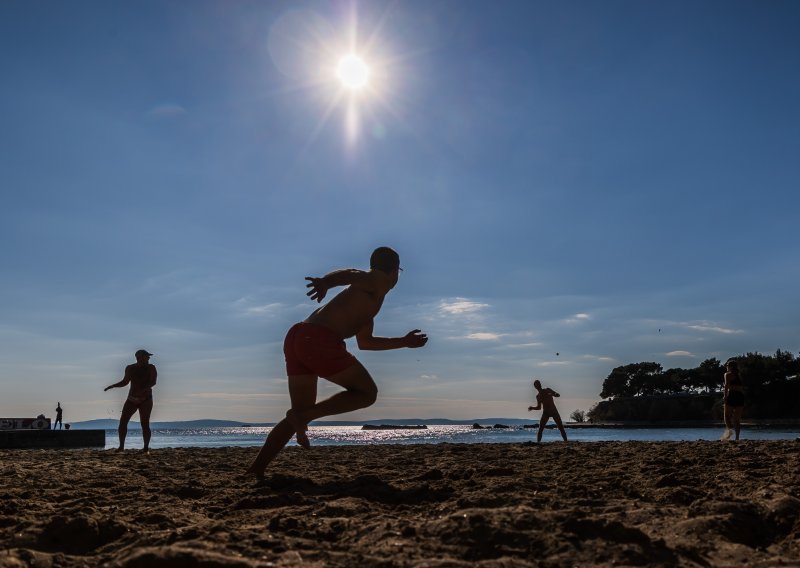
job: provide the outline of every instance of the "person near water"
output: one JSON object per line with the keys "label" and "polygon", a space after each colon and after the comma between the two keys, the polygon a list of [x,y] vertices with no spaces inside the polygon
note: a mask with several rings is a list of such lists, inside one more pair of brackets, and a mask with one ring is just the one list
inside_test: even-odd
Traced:
{"label": "person near water", "polygon": [[150,421],[153,405],[153,397],[152,390],[157,381],[157,371],[155,365],[148,363],[152,354],[143,349],[135,352],[136,363],[127,366],[122,380],[106,387],[104,391],[114,388],[130,385],[128,396],[123,406],[118,429],[119,439],[119,450],[124,450],[128,424],[131,417],[138,411],[141,425],[144,444],[143,451],[148,452],[151,435]]}
{"label": "person near water", "polygon": [[55,430],[57,424],[60,430],[63,425],[62,418],[63,410],[61,406],[59,401],[55,410],[56,414],[55,422],[53,424],[52,429]]}
{"label": "person near water", "polygon": [[[369,271],[354,269],[336,270],[320,278],[306,277],[309,298],[320,303],[331,289],[342,286],[346,287],[327,303],[316,310],[305,320],[292,326],[285,337],[284,350],[291,407],[284,418],[270,432],[263,446],[246,473],[262,478],[266,468],[294,435],[298,444],[306,448],[310,447],[307,432],[309,422],[326,416],[344,413],[367,407],[375,403],[378,389],[367,369],[347,350],[344,340],[355,336],[358,347],[362,350],[383,350],[423,347],[429,338],[417,328],[400,337],[380,337],[374,335],[374,318],[382,307],[385,297],[397,284],[401,269],[399,255],[390,247],[379,247],[371,254]],[[316,401],[318,377],[340,386],[343,390],[320,402]]]}
{"label": "person near water", "polygon": [[542,414],[539,423],[539,427],[537,433],[537,443],[541,442],[544,429],[550,418],[552,418],[559,430],[564,441],[567,442],[567,435],[562,423],[560,415],[554,403],[554,397],[560,397],[560,394],[549,388],[543,388],[540,381],[536,379],[533,384],[537,392],[536,396],[537,406],[528,406],[528,411],[542,410]]}
{"label": "person near water", "polygon": [[730,439],[732,430],[735,436],[735,441],[740,439],[741,422],[745,401],[743,387],[743,383],[739,374],[738,365],[735,360],[729,360],[726,364],[726,371],[724,375],[724,395],[723,399],[724,409],[724,417],[726,428],[725,432],[722,437],[723,441]]}

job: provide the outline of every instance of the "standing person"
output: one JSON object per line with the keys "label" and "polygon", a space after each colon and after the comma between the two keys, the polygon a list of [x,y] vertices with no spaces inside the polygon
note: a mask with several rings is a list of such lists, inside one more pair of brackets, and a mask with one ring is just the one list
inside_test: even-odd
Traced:
{"label": "standing person", "polygon": [[148,363],[152,354],[143,349],[135,352],[136,363],[126,366],[123,380],[106,387],[104,391],[118,387],[123,387],[130,384],[130,390],[123,407],[120,419],[118,432],[119,436],[119,450],[123,450],[127,433],[128,422],[134,413],[138,410],[140,419],[144,444],[143,450],[148,453],[151,434],[149,421],[153,406],[152,389],[157,381],[157,371],[155,365]]}
{"label": "standing person", "polygon": [[63,426],[62,417],[63,410],[61,406],[59,401],[57,404],[57,408],[55,409],[56,415],[55,421],[52,427],[53,430],[55,430],[58,424],[60,430]]}
{"label": "standing person", "polygon": [[741,420],[745,401],[743,389],[743,383],[739,374],[737,361],[733,360],[729,360],[726,364],[726,371],[724,375],[724,417],[726,429],[722,437],[723,441],[731,438],[731,427],[733,427],[735,434],[735,440],[739,440],[740,436]]}
{"label": "standing person", "polygon": [[546,424],[552,416],[559,430],[564,441],[567,442],[567,435],[564,428],[558,411],[554,402],[554,397],[560,397],[560,394],[549,388],[543,388],[540,382],[537,378],[533,384],[537,392],[536,396],[537,406],[528,406],[528,411],[543,409],[539,424],[537,435],[537,443],[541,442],[543,432]]}
{"label": "standing person", "polygon": [[[320,303],[330,289],[341,286],[348,286],[326,304],[314,311],[306,320],[291,327],[285,338],[284,349],[291,406],[286,415],[270,432],[262,448],[246,472],[262,477],[267,467],[294,434],[299,445],[308,448],[307,423],[322,417],[349,412],[372,405],[376,400],[378,389],[368,371],[346,348],[345,339],[355,336],[361,350],[385,350],[403,348],[419,348],[426,344],[428,337],[416,328],[402,337],[378,337],[373,334],[374,318],[381,309],[385,296],[397,284],[400,269],[399,255],[389,247],[378,247],[370,256],[370,271],[354,269],[335,270],[321,278],[307,277],[308,297]],[[322,401],[316,403],[317,385],[319,376],[346,389]]]}

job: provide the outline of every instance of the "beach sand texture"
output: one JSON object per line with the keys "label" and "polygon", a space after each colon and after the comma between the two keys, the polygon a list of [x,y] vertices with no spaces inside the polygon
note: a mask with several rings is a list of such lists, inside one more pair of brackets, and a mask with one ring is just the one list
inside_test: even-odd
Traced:
{"label": "beach sand texture", "polygon": [[800,441],[745,441],[741,442],[599,442],[595,443],[394,445],[287,448],[274,463],[265,482],[237,478],[255,455],[257,448],[158,449],[145,456],[142,452],[23,450],[0,451],[0,504],[1,566],[128,566],[132,567],[271,566],[744,566],[800,565]]}

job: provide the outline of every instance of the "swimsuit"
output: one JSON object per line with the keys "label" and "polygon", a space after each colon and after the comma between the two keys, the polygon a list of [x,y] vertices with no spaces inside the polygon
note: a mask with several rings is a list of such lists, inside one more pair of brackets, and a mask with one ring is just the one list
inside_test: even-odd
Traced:
{"label": "swimsuit", "polygon": [[152,391],[145,395],[139,396],[134,396],[129,394],[126,402],[129,402],[138,408],[140,406],[144,403],[152,400]]}
{"label": "swimsuit", "polygon": [[736,390],[729,390],[728,394],[725,400],[725,404],[730,407],[743,407],[745,402],[744,395],[742,391]]}
{"label": "swimsuit", "polygon": [[305,322],[301,322],[292,326],[286,336],[284,344],[284,352],[288,376],[301,375],[315,375],[319,377],[328,378],[348,368],[357,362],[356,358],[347,351],[345,341],[331,330],[321,325]]}
{"label": "swimsuit", "polygon": [[731,379],[728,392],[724,402],[727,406],[734,407],[743,407],[745,402],[744,395],[741,390],[732,390],[730,387],[742,387],[743,384],[738,375]]}

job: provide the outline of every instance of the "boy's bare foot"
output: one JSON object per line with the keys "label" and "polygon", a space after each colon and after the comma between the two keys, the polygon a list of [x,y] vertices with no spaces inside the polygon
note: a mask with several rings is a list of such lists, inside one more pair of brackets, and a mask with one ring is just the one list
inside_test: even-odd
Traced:
{"label": "boy's bare foot", "polygon": [[293,409],[289,409],[286,414],[286,418],[295,430],[297,443],[302,447],[306,449],[310,449],[310,442],[306,433],[308,427],[302,420],[301,421]]}
{"label": "boy's bare foot", "polygon": [[265,479],[265,475],[263,471],[258,471],[251,466],[242,474],[241,473],[239,477],[246,478],[252,475],[259,481],[263,481]]}

